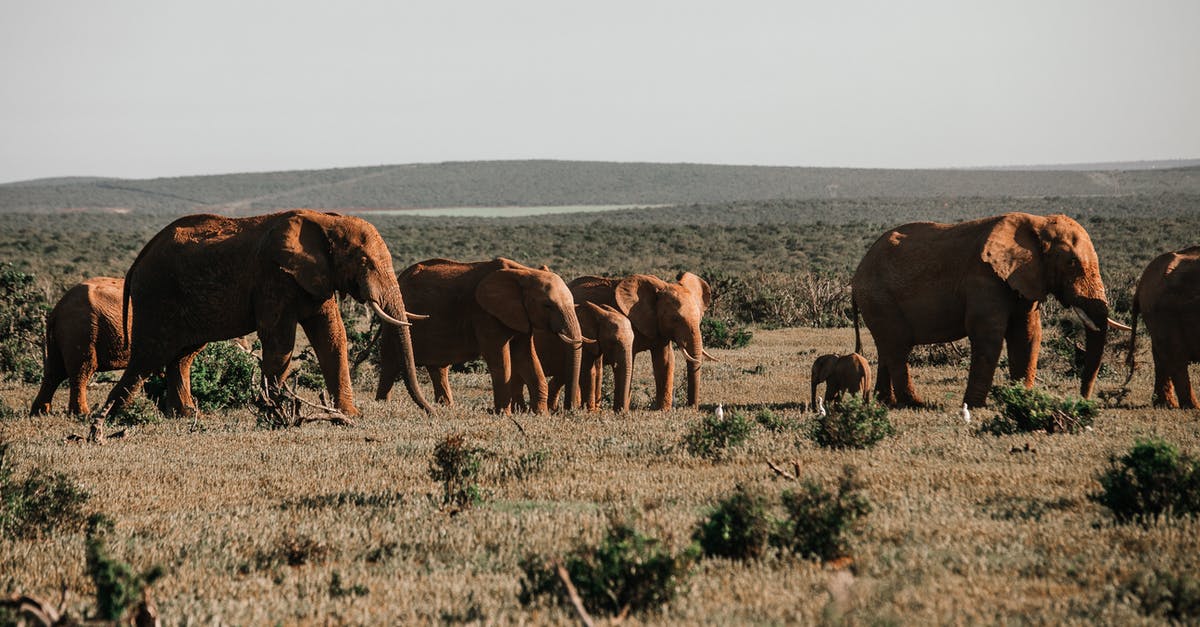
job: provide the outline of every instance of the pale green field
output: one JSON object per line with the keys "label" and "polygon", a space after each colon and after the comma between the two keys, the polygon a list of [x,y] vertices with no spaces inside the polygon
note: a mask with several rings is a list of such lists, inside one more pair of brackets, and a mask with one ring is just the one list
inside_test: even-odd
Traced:
{"label": "pale green field", "polygon": [[[766,461],[799,463],[801,474],[832,482],[845,463],[858,466],[874,508],[853,547],[852,581],[839,602],[830,591],[835,574],[818,563],[778,554],[756,562],[700,561],[680,596],[660,612],[630,617],[627,623],[703,624],[972,624],[1151,624],[1122,585],[1145,569],[1200,573],[1200,521],[1170,520],[1147,528],[1115,525],[1104,510],[1087,499],[1110,453],[1127,451],[1135,439],[1155,434],[1200,453],[1200,413],[1149,410],[1150,367],[1145,365],[1134,379],[1127,409],[1104,409],[1092,431],[1075,435],[984,436],[957,416],[966,370],[959,367],[917,368],[917,389],[941,409],[891,412],[898,433],[869,451],[821,450],[800,434],[773,434],[757,427],[749,443],[719,463],[692,457],[679,442],[699,414],[689,411],[516,416],[525,431],[484,411],[490,403],[486,377],[476,374],[451,375],[461,406],[426,418],[406,398],[386,404],[371,401],[374,381],[359,381],[358,398],[364,416],[354,428],[313,424],[281,431],[258,430],[249,411],[205,416],[197,433],[184,421],[165,421],[99,447],[62,441],[86,427],[65,415],[0,422],[19,472],[33,466],[66,472],[93,493],[88,506],[116,520],[115,552],[139,568],[162,563],[169,573],[153,590],[165,624],[224,624],[575,623],[570,609],[520,606],[518,561],[527,554],[558,555],[602,535],[610,513],[634,515],[640,529],[681,548],[706,510],[741,482],[773,496],[795,484],[774,476]],[[851,329],[757,331],[749,348],[714,352],[722,361],[706,364],[702,401],[753,416],[751,405],[771,405],[777,415],[808,418],[793,407],[808,396],[807,372],[814,355],[852,347]],[[56,599],[61,581],[69,588],[68,605],[78,613],[90,602],[82,533],[66,533],[43,540],[0,540],[0,586]],[[439,485],[427,475],[434,444],[453,432],[497,454],[485,466],[485,503],[455,515],[439,507]],[[536,451],[547,451],[546,463],[523,479],[499,479],[506,462]],[[310,543],[309,563],[287,567],[265,557],[305,540]],[[645,407],[651,399],[648,359],[639,359],[634,404]],[[1044,367],[1042,385],[1059,394],[1071,394],[1078,382]],[[35,388],[9,386],[0,395],[11,406],[26,408]],[[328,589],[335,571],[345,587],[366,586],[366,595],[334,597]],[[1109,373],[1098,383],[1101,390],[1119,388],[1125,374]],[[101,400],[107,385],[91,391]]]}

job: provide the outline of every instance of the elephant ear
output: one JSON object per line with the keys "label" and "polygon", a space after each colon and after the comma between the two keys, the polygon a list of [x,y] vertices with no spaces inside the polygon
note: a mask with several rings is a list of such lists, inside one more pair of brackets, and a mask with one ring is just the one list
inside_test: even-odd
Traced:
{"label": "elephant ear", "polygon": [[981,255],[982,260],[990,265],[997,275],[1029,301],[1043,301],[1046,296],[1043,262],[1043,245],[1030,219],[1026,216],[1009,215],[1003,217],[993,228],[984,243]]}
{"label": "elephant ear", "polygon": [[676,279],[677,282],[687,288],[689,292],[697,296],[702,304],[702,310],[706,310],[710,307],[712,300],[711,289],[708,283],[698,276],[690,272],[680,272]]}
{"label": "elephant ear", "polygon": [[300,215],[294,215],[274,226],[264,242],[263,252],[269,263],[275,264],[294,279],[302,288],[316,299],[322,302],[333,296],[334,288],[331,279],[330,243],[323,228],[318,224]]}
{"label": "elephant ear", "polygon": [[531,332],[531,323],[524,305],[524,294],[521,282],[522,276],[520,270],[504,269],[490,273],[476,286],[475,297],[477,302],[485,312],[497,318],[506,326],[520,333],[526,334]]}
{"label": "elephant ear", "polygon": [[646,275],[633,275],[620,281],[615,288],[615,301],[620,312],[629,318],[634,329],[643,335],[653,339],[658,337],[657,306],[657,294],[661,288],[665,288],[666,284],[659,279]]}

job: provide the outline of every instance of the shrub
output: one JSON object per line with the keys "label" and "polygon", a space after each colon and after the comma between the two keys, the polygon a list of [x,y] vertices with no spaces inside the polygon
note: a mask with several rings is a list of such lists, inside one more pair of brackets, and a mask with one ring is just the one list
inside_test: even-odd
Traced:
{"label": "shrub", "polygon": [[711,513],[698,524],[692,536],[706,556],[716,556],[737,559],[751,559],[759,557],[765,549],[770,531],[771,523],[765,508],[765,498],[760,494],[754,493],[739,485],[731,496],[721,501]]}
{"label": "shrub", "polygon": [[355,584],[347,588],[343,584],[340,572],[335,569],[331,574],[328,590],[330,598],[337,598],[349,596],[363,596],[369,593],[369,588],[361,584]]}
{"label": "shrub", "polygon": [[980,424],[980,431],[997,435],[1043,430],[1049,433],[1063,432],[1074,433],[1091,425],[1098,412],[1098,405],[1093,401],[1082,399],[1061,399],[1036,389],[1027,389],[1020,385],[992,387],[991,396],[1000,414]]}
{"label": "shrub", "polygon": [[870,503],[864,493],[856,471],[852,466],[845,466],[839,480],[837,491],[832,493],[815,481],[806,480],[798,491],[786,491],[780,496],[786,513],[785,518],[777,522],[770,539],[772,545],[809,557],[826,561],[847,555],[851,536],[856,529],[861,518],[871,511]]}
{"label": "shrub", "polygon": [[825,416],[817,416],[810,429],[809,435],[814,442],[823,447],[837,449],[855,448],[860,449],[872,446],[882,439],[895,433],[894,428],[887,416],[887,408],[881,404],[863,401],[858,396],[850,396],[844,400],[830,405]]}
{"label": "shrub", "polygon": [[1200,620],[1200,579],[1186,572],[1176,573],[1155,570],[1141,572],[1125,584],[1124,589],[1140,602],[1142,612],[1147,616],[1169,620],[1173,623],[1186,624],[1194,624]]}
{"label": "shrub", "polygon": [[86,491],[63,473],[47,473],[36,467],[22,480],[16,480],[8,454],[8,443],[0,443],[0,536],[11,538],[27,538],[51,533],[60,528],[80,528],[84,520],[83,506],[90,496]]}
{"label": "shrub", "polygon": [[87,542],[87,568],[96,590],[96,603],[97,617],[111,621],[117,621],[123,617],[127,609],[141,598],[143,590],[164,575],[163,567],[155,566],[142,573],[135,573],[130,565],[110,555],[107,548],[107,537],[113,531],[113,522],[103,515],[95,514],[88,519]]}
{"label": "shrub", "polygon": [[[258,396],[261,385],[258,363],[255,357],[247,353],[231,341],[210,342],[194,359],[191,370],[191,393],[199,411],[209,412],[240,408],[250,405]],[[156,375],[147,380],[146,393],[153,398],[161,399],[165,397],[167,383],[162,375]]]}
{"label": "shrub", "polygon": [[5,379],[21,381],[25,383],[35,383],[40,381],[46,316],[50,309],[43,294],[36,288],[34,275],[16,270],[10,262],[0,265],[0,336],[0,373]]}
{"label": "shrub", "polygon": [[727,349],[742,348],[748,345],[753,335],[752,331],[743,326],[739,326],[732,322],[727,322],[716,318],[704,317],[701,322],[701,332],[703,344],[707,347]]}
{"label": "shrub", "polygon": [[330,547],[326,544],[307,535],[287,533],[279,538],[275,545],[269,550],[256,552],[254,560],[258,568],[264,570],[271,569],[284,565],[295,567],[311,563],[321,563],[327,558],[330,552]]}
{"label": "shrub", "polygon": [[[613,523],[601,543],[595,547],[580,545],[564,559],[563,565],[588,612],[616,615],[626,611],[638,613],[657,607],[671,600],[685,582],[696,557],[694,546],[674,554],[658,540],[641,534],[627,523]],[[520,602],[530,606],[538,597],[547,596],[559,604],[569,603],[564,587],[559,580],[552,565],[544,558],[530,556],[520,561],[524,576],[521,583]]]}
{"label": "shrub", "polygon": [[778,433],[798,430],[801,425],[795,418],[783,417],[777,415],[769,409],[763,409],[758,412],[755,417],[756,422],[764,428],[771,432]]}
{"label": "shrub", "polygon": [[122,409],[110,413],[105,419],[109,424],[127,426],[135,426],[162,422],[163,416],[154,402],[143,396],[134,396]]}
{"label": "shrub", "polygon": [[1200,513],[1200,460],[1187,453],[1179,451],[1174,445],[1159,439],[1138,440],[1131,450],[1119,458],[1110,455],[1109,467],[1099,475],[1098,480],[1101,485],[1101,491],[1089,497],[1110,510],[1119,522],[1146,521],[1160,515],[1186,515]]}
{"label": "shrub", "polygon": [[715,414],[705,414],[699,423],[692,426],[684,437],[684,444],[689,453],[716,460],[726,454],[728,448],[742,445],[750,434],[752,425],[740,412],[725,412],[725,418],[720,418]]}
{"label": "shrub", "polygon": [[461,434],[453,434],[448,436],[435,447],[433,457],[429,467],[429,474],[432,479],[442,482],[443,488],[442,505],[453,505],[461,507],[468,507],[482,501],[482,492],[475,482],[479,475],[483,455],[488,452],[484,449],[467,446],[465,436]]}

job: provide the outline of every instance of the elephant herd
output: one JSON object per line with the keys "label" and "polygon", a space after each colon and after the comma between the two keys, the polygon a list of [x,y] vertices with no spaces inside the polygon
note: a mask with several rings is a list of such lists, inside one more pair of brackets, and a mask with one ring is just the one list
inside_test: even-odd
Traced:
{"label": "elephant herd", "polygon": [[[709,284],[693,273],[681,272],[672,283],[647,274],[613,278],[585,276],[568,283],[544,266],[535,269],[504,258],[468,263],[436,258],[416,263],[397,275],[385,241],[371,224],[359,218],[302,210],[243,218],[201,214],[180,218],[160,231],[142,249],[123,279],[98,276],[70,289],[47,317],[44,377],[30,413],[46,413],[57,386],[70,378],[70,412],[87,413],[86,385],[95,371],[125,369],[104,404],[111,410],[125,406],[151,373],[166,370],[168,409],[185,414],[196,412],[190,389],[190,363],[206,343],[257,333],[262,345],[262,371],[268,394],[277,392],[289,368],[298,325],[312,344],[333,405],[344,415],[356,415],[347,357],[347,338],[337,301],[339,294],[367,304],[382,321],[378,399],[386,400],[398,379],[418,407],[432,411],[418,384],[417,367],[428,370],[437,403],[453,404],[448,374],[451,365],[483,357],[492,382],[493,409],[500,414],[523,408],[541,413],[561,407],[599,407],[603,365],[614,368],[613,410],[629,410],[634,355],[649,350],[655,384],[655,408],[673,407],[674,343],[687,361],[687,406],[699,405],[701,363],[710,356],[703,346],[699,324],[713,297]],[[1155,405],[1197,407],[1186,369],[1200,354],[1200,246],[1164,255],[1151,262],[1139,280],[1134,301],[1132,329],[1110,319],[1096,252],[1084,227],[1068,217],[1011,213],[957,224],[911,223],[885,232],[868,250],[850,281],[857,353],[861,352],[859,316],[872,333],[879,360],[874,396],[891,406],[921,406],[909,375],[908,358],[913,346],[968,338],[972,354],[963,404],[982,407],[1005,345],[1011,377],[1033,386],[1041,335],[1041,302],[1051,295],[1079,317],[1087,332],[1080,394],[1091,394],[1110,327],[1136,331],[1139,314],[1150,331],[1155,369]],[[813,400],[818,381],[858,378],[836,387],[868,394],[870,366],[858,359],[821,359],[813,368]],[[1132,373],[1134,340],[1127,360]]]}

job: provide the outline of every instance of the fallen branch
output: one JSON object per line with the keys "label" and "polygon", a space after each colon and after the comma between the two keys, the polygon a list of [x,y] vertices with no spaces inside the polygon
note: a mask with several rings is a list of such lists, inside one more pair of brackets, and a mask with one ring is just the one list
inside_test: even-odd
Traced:
{"label": "fallen branch", "polygon": [[[767,460],[767,463],[771,470],[772,470],[778,475],[786,479],[794,481],[797,480],[797,476],[782,469],[777,466],[769,460]],[[796,464],[797,468],[797,475],[798,473],[798,464]]]}
{"label": "fallen branch", "polygon": [[569,598],[581,621],[586,627],[594,627],[594,621],[583,605],[582,601],[565,568],[560,560],[556,559],[553,562],[553,567],[567,590]]}

